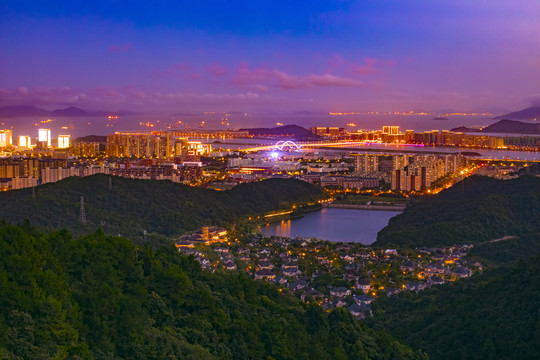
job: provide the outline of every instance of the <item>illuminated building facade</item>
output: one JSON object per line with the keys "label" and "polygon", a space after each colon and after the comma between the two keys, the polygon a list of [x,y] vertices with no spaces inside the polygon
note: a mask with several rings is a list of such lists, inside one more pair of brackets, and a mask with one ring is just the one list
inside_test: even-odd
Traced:
{"label": "illuminated building facade", "polygon": [[38,141],[43,148],[50,148],[51,146],[51,130],[49,129],[38,129]]}
{"label": "illuminated building facade", "polygon": [[398,135],[400,134],[399,130],[399,126],[383,126],[383,130],[382,133],[386,135]]}
{"label": "illuminated building facade", "polygon": [[339,136],[345,134],[345,128],[335,127],[311,127],[310,130],[313,134],[320,136]]}
{"label": "illuminated building facade", "polygon": [[31,148],[32,146],[31,141],[31,137],[29,136],[19,136],[18,141],[18,146],[20,147]]}
{"label": "illuminated building facade", "polygon": [[110,157],[125,157],[148,158],[168,158],[173,156],[173,151],[172,134],[169,132],[163,132],[158,131],[154,132],[118,132],[112,135],[107,136],[106,155]]}
{"label": "illuminated building facade", "polygon": [[71,151],[73,155],[81,157],[95,157],[99,155],[100,149],[100,144],[96,142],[78,142],[73,145]]}
{"label": "illuminated building facade", "polygon": [[59,135],[58,138],[58,148],[61,149],[69,148],[70,146],[70,135]]}
{"label": "illuminated building facade", "polygon": [[369,175],[379,171],[379,160],[378,162],[379,157],[378,155],[370,154],[357,154],[356,157],[355,167],[355,171],[363,175]]}
{"label": "illuminated building facade", "polygon": [[465,164],[465,160],[463,156],[456,154],[436,155],[428,154],[410,156],[404,155],[395,155],[393,159],[393,169],[391,173],[391,189],[403,191],[419,191],[424,189],[430,187],[433,182],[448,173],[457,173]]}
{"label": "illuminated building facade", "polygon": [[12,144],[12,131],[10,130],[0,130],[0,148],[5,147],[11,146]]}
{"label": "illuminated building facade", "polygon": [[205,155],[210,153],[211,151],[211,144],[204,144],[198,141],[188,141],[188,155]]}
{"label": "illuminated building facade", "polygon": [[116,132],[115,134],[107,136],[106,155],[110,157],[126,157],[147,158],[168,159],[174,156],[195,155],[205,155],[211,153],[211,145],[203,143],[199,141],[188,141],[187,138],[177,138],[172,136],[176,133],[169,131],[151,131],[147,132]]}

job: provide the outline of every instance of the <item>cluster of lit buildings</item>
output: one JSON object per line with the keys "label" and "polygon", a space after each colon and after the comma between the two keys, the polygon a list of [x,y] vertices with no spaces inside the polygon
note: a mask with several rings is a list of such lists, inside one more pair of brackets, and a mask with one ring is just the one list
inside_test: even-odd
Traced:
{"label": "cluster of lit buildings", "polygon": [[35,186],[41,184],[55,182],[71,176],[87,176],[99,173],[108,173],[108,166],[95,164],[82,163],[75,160],[44,158],[2,158],[0,161],[0,189],[5,190],[12,189],[12,190]]}
{"label": "cluster of lit buildings", "polygon": [[495,136],[479,134],[468,134],[460,132],[455,132],[447,130],[435,130],[419,132],[415,132],[412,130],[400,131],[399,126],[383,126],[382,130],[364,131],[365,130],[352,131],[338,127],[314,127],[310,128],[311,132],[316,135],[324,138],[338,140],[372,141],[375,142],[401,144],[420,144],[428,146],[446,146],[480,148],[499,148],[511,146],[540,146],[540,136]]}
{"label": "cluster of lit buildings", "polygon": [[155,159],[151,159],[136,161],[125,160],[116,162],[112,161],[97,162],[72,159],[34,158],[0,158],[0,190],[14,190],[59,181],[69,177],[76,176],[82,177],[97,174],[106,174],[128,178],[159,180],[168,180],[179,183],[193,183],[203,178],[203,168],[199,157],[185,157],[181,158],[174,158],[169,162],[159,162]]}
{"label": "cluster of lit buildings", "polygon": [[[48,149],[53,147],[53,140],[50,129],[38,129],[37,142],[35,137],[33,140],[32,137],[27,135],[20,135],[18,138],[18,142],[17,147],[29,149],[36,147],[43,149]],[[10,147],[14,146],[13,141],[13,136],[11,130],[0,130],[0,148]],[[70,147],[70,135],[58,135],[56,142],[56,148],[61,149],[65,149]]]}
{"label": "cluster of lit buildings", "polygon": [[[38,129],[38,137],[19,136],[18,147],[13,146],[12,130],[0,130],[0,147],[15,155],[0,161],[0,189],[16,189],[60,180],[70,176],[84,176],[100,173],[132,178],[166,180],[195,184],[199,184],[204,175],[200,156],[218,156],[231,155],[230,151],[221,155],[212,152],[212,145],[189,139],[212,138],[221,139],[250,136],[247,131],[213,130],[183,130],[116,132],[97,142],[81,141],[71,144],[69,135],[60,135],[53,140],[50,129]],[[280,160],[263,153],[228,158],[225,181],[234,185],[240,182],[253,181],[270,177],[295,177],[324,186],[336,186],[348,189],[372,188],[384,184],[397,191],[421,191],[427,189],[438,179],[448,174],[458,174],[466,166],[464,157],[458,154],[417,153],[413,155],[386,152],[356,154],[344,149],[323,149],[319,151],[310,151],[300,154],[294,152],[282,154]],[[534,137],[497,137],[436,130],[415,133],[409,129],[403,134],[397,126],[383,126],[381,131],[350,131],[340,127],[310,127],[311,132],[330,141],[341,140],[371,141],[384,143],[497,148],[504,147],[506,141],[525,146],[535,146]],[[108,160],[97,162],[104,154]],[[54,161],[64,161],[61,165]]]}
{"label": "cluster of lit buildings", "polygon": [[390,155],[386,154],[355,154],[356,160],[356,165],[355,170],[359,175],[371,177],[378,177],[382,180],[390,182],[392,190],[406,191],[420,191],[430,187],[433,182],[447,174],[458,174],[466,165],[466,158],[459,154],[417,154],[413,155],[403,154]]}
{"label": "cluster of lit buildings", "polygon": [[167,159],[175,156],[190,155],[203,155],[211,152],[211,144],[204,144],[199,141],[188,141],[188,137],[179,137],[172,131],[146,131],[142,132],[116,132],[115,134],[107,136],[106,155],[109,157],[125,157],[148,158]]}

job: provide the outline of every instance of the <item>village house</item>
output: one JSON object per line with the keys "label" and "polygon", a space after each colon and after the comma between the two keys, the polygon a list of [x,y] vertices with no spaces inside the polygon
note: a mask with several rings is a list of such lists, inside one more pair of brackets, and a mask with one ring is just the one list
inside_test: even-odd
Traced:
{"label": "village house", "polygon": [[331,296],[344,297],[351,295],[351,291],[349,289],[342,287],[338,287],[330,290],[330,294]]}
{"label": "village house", "polygon": [[230,260],[227,260],[223,265],[226,270],[231,270],[229,271],[237,270],[237,267],[234,261]]}
{"label": "village house", "polygon": [[304,280],[300,280],[302,279],[298,280],[294,283],[290,285],[290,289],[293,291],[297,291],[303,289],[308,286],[308,283]]}
{"label": "village house", "polygon": [[444,279],[439,276],[435,275],[433,276],[431,276],[427,281],[427,282],[430,286],[433,285],[440,285],[445,283]]}
{"label": "village house", "polygon": [[270,280],[275,278],[277,276],[270,270],[260,270],[256,272],[254,276],[255,279],[266,279]]}
{"label": "village house", "polygon": [[301,294],[300,299],[304,302],[306,302],[307,299],[310,298],[316,301],[318,300],[322,300],[324,298],[324,294],[318,291],[313,289],[310,289],[305,291]]}
{"label": "village house", "polygon": [[401,262],[400,268],[402,271],[407,272],[407,271],[411,272],[415,270],[417,266],[417,264],[410,260],[407,260],[402,263]]}
{"label": "village house", "polygon": [[274,268],[274,264],[270,262],[266,261],[259,261],[259,263],[257,265],[257,270],[271,270]]}
{"label": "village house", "polygon": [[460,266],[459,266],[452,270],[451,271],[451,275],[454,276],[461,278],[470,277],[472,274],[472,272],[468,269],[464,267]]}
{"label": "village house", "polygon": [[363,294],[359,294],[361,295],[354,295],[353,298],[355,302],[359,305],[368,305],[375,300],[375,297]]}
{"label": "village house", "polygon": [[364,293],[368,293],[371,289],[371,281],[368,279],[359,279],[355,284],[355,288],[360,290],[364,292]]}
{"label": "village house", "polygon": [[293,277],[298,275],[302,273],[301,272],[298,268],[299,267],[290,267],[292,268],[287,268],[283,270],[282,271],[283,275],[286,276]]}
{"label": "village house", "polygon": [[358,320],[365,319],[365,313],[368,309],[367,308],[356,303],[353,303],[352,305],[348,307],[349,312]]}
{"label": "village house", "polygon": [[337,298],[323,304],[323,308],[327,311],[330,311],[337,308],[342,307],[346,305],[346,302],[339,298]]}

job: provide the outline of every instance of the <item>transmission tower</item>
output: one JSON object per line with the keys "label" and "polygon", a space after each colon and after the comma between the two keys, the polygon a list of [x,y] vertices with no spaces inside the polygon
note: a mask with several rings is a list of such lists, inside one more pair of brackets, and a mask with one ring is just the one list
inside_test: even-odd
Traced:
{"label": "transmission tower", "polygon": [[86,224],[87,223],[86,214],[85,216],[84,200],[82,195],[80,198],[80,221],[82,224]]}

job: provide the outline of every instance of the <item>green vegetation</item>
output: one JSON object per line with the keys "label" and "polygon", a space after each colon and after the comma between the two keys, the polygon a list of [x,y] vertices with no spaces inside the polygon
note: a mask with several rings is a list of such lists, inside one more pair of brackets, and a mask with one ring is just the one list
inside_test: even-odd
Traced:
{"label": "green vegetation", "polygon": [[528,176],[506,181],[474,176],[433,197],[411,205],[402,215],[390,220],[390,225],[380,233],[377,245],[426,246],[460,243],[474,243],[468,257],[479,261],[487,270],[468,278],[415,293],[405,292],[389,298],[381,297],[372,304],[374,316],[370,324],[376,329],[383,329],[414,348],[427,352],[432,359],[536,359],[540,353],[540,196],[540,179]]}
{"label": "green vegetation", "polygon": [[482,243],[474,246],[469,253],[468,257],[478,261],[486,267],[491,268],[501,266],[501,264],[506,264],[520,260],[524,260],[529,258],[535,254],[540,254],[540,238],[538,234],[526,234],[522,236],[499,241]]}
{"label": "green vegetation", "polygon": [[463,279],[450,285],[438,286],[416,293],[408,292],[389,298],[381,298],[373,303],[374,314],[373,327],[385,330],[414,348],[421,349],[434,359],[537,359],[540,352],[540,255],[510,266],[501,267],[486,271],[469,279]]}
{"label": "green vegetation", "polygon": [[[261,182],[240,185],[229,191],[222,192],[191,187],[166,181],[150,181],[112,177],[112,190],[109,189],[109,177],[105,175],[96,175],[84,178],[72,177],[56,183],[40,186],[35,189],[35,199],[32,198],[32,188],[0,193],[0,218],[16,223],[28,218],[35,227],[52,229],[65,228],[76,234],[85,234],[100,227],[105,233],[141,239],[145,229],[150,235],[171,236],[194,230],[206,224],[226,226],[235,223],[243,218],[273,210],[288,208],[293,204],[301,202],[312,202],[326,197],[319,188],[298,180],[286,179],[273,179]],[[84,225],[79,222],[80,196],[84,196],[86,216],[89,224]]]}
{"label": "green vegetation", "polygon": [[374,246],[389,247],[405,247],[442,246],[456,244],[474,244],[508,236],[540,232],[540,177],[524,176],[516,179],[503,181],[485,177],[473,176],[432,197],[412,204],[401,214],[391,219],[388,226],[380,231]]}
{"label": "green vegetation", "polygon": [[123,237],[108,237],[100,231],[75,239],[65,230],[46,234],[37,232],[27,223],[20,226],[2,224],[0,230],[0,358],[5,359],[405,359],[426,358],[422,353],[416,353],[384,333],[372,330],[341,308],[327,315],[319,307],[302,305],[291,295],[283,294],[268,284],[251,280],[241,274],[231,275],[203,272],[193,259],[180,256],[173,247],[164,247],[155,251],[148,247],[138,247]]}

